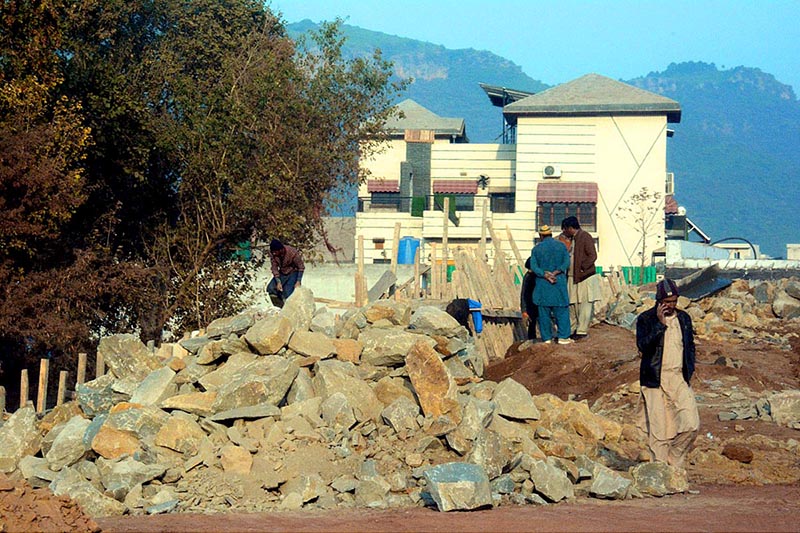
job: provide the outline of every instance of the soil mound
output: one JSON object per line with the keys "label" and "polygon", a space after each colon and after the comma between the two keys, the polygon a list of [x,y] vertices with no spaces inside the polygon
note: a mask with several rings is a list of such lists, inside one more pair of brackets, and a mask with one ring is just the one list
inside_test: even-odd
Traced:
{"label": "soil mound", "polygon": [[79,532],[99,532],[100,528],[96,522],[83,512],[78,504],[73,500],[65,496],[55,496],[49,490],[32,488],[29,484],[23,481],[13,481],[0,472],[0,531],[7,532],[27,531],[46,532],[60,532],[64,531]]}

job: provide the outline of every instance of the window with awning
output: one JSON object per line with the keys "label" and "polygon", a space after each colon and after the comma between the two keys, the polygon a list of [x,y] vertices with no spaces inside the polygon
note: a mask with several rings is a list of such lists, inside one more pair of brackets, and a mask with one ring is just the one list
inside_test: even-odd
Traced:
{"label": "window with awning", "polygon": [[537,202],[553,203],[558,202],[583,203],[597,203],[598,193],[598,187],[596,182],[544,182],[537,185]]}
{"label": "window with awning", "polygon": [[595,232],[597,227],[597,211],[596,206],[598,195],[598,188],[595,182],[560,182],[554,183],[546,182],[538,184],[537,191],[537,217],[538,227],[546,224],[556,229],[560,228],[562,220],[569,216],[576,216],[584,231]]}

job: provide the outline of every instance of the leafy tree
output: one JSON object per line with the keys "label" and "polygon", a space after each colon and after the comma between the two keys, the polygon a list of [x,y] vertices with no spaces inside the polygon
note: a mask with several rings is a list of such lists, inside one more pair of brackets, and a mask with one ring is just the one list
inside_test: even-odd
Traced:
{"label": "leafy tree", "polygon": [[0,43],[0,277],[0,349],[17,359],[47,354],[57,358],[90,348],[100,334],[122,331],[140,332],[143,338],[158,338],[167,323],[176,330],[205,325],[214,318],[239,310],[245,303],[238,297],[249,285],[253,270],[232,258],[241,242],[278,237],[306,249],[319,238],[326,202],[362,179],[357,156],[376,148],[400,85],[391,82],[392,66],[379,55],[356,59],[343,58],[340,22],[328,24],[300,46],[286,36],[283,22],[256,0],[98,0],[6,1],[2,3]]}
{"label": "leafy tree", "polygon": [[664,216],[662,194],[657,191],[652,191],[647,187],[643,187],[626,199],[619,208],[621,218],[629,225],[635,229],[639,237],[635,247],[640,258],[640,279],[644,281],[644,270],[647,263],[647,253],[650,240],[664,231]]}

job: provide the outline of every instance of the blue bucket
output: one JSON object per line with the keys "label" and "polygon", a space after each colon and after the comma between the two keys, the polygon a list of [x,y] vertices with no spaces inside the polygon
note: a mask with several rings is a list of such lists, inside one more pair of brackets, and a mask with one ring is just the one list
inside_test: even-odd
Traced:
{"label": "blue bucket", "polygon": [[405,264],[409,265],[414,263],[416,252],[420,244],[420,239],[408,236],[399,239],[398,246],[398,264]]}
{"label": "blue bucket", "polygon": [[475,328],[475,332],[479,334],[482,332],[482,313],[481,311],[482,307],[481,302],[472,299],[468,299],[467,302],[468,302],[469,310],[471,314]]}

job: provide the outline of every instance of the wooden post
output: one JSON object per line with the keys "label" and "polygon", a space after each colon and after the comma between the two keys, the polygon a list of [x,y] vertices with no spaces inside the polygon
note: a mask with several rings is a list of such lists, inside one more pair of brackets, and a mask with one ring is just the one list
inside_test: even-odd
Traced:
{"label": "wooden post", "polygon": [[399,246],[399,242],[401,230],[401,225],[400,221],[395,223],[394,231],[392,247],[391,268],[391,272],[396,275],[397,269]]}
{"label": "wooden post", "polygon": [[612,265],[610,269],[608,277],[607,277],[613,296],[616,297],[619,291],[617,285],[615,277],[615,267]]}
{"label": "wooden post", "polygon": [[20,383],[20,394],[19,407],[21,408],[27,405],[29,396],[29,387],[28,370],[23,368],[21,372]]}
{"label": "wooden post", "polygon": [[78,353],[78,362],[76,383],[76,387],[84,383],[85,382],[87,361],[87,353]]}
{"label": "wooden post", "polygon": [[438,257],[436,243],[431,243],[431,298],[436,299],[440,299],[440,293],[439,282],[440,270],[437,263]]}
{"label": "wooden post", "polygon": [[487,218],[487,211],[488,197],[484,199],[482,208],[481,231],[481,236],[479,244],[479,256],[481,260],[485,260],[486,254],[486,238],[487,224],[486,226]]}
{"label": "wooden post", "polygon": [[448,263],[449,255],[448,240],[450,197],[445,196],[444,200],[442,244],[442,258],[441,281],[441,287],[442,291],[441,298],[445,299],[449,297],[449,292],[447,279]]}
{"label": "wooden post", "polygon": [[508,225],[506,225],[506,231],[509,242],[517,262],[519,279],[521,281],[525,274],[525,270],[524,266],[525,262],[522,257],[519,249],[517,246],[510,229]]}
{"label": "wooden post", "polygon": [[[391,272],[396,276],[397,271],[397,267],[399,255],[399,244],[401,229],[401,223],[396,221],[395,225],[393,239],[391,265]],[[398,295],[391,287],[388,294],[392,294],[394,291],[394,299],[396,300]]]}
{"label": "wooden post", "polygon": [[46,408],[48,382],[49,366],[49,359],[40,359],[40,368],[37,399],[37,405],[36,409],[37,413],[43,413]]}
{"label": "wooden post", "polygon": [[414,284],[413,286],[414,294],[413,298],[419,298],[421,293],[420,280],[420,264],[421,246],[417,246],[415,251],[414,266]]}
{"label": "wooden post", "polygon": [[105,373],[105,368],[104,357],[101,353],[97,353],[96,358],[96,378],[102,377]]}
{"label": "wooden post", "polygon": [[5,387],[1,386],[0,386],[0,415],[1,415],[5,412],[6,402],[6,392]]}
{"label": "wooden post", "polygon": [[66,391],[66,386],[68,375],[68,371],[62,370],[59,374],[59,380],[56,405],[63,405]]}
{"label": "wooden post", "polygon": [[363,235],[359,235],[358,240],[358,256],[357,271],[355,279],[355,303],[359,308],[367,304],[367,287],[364,269],[364,240]]}

